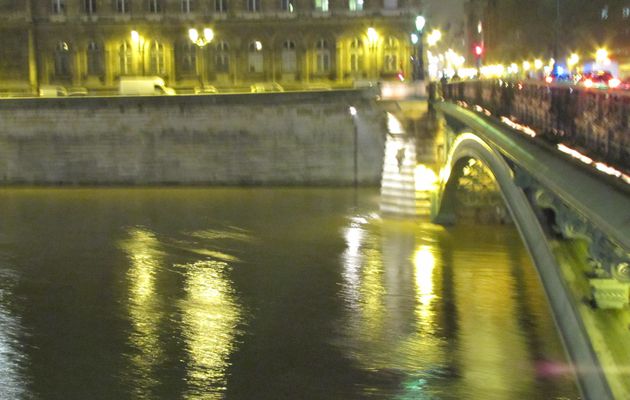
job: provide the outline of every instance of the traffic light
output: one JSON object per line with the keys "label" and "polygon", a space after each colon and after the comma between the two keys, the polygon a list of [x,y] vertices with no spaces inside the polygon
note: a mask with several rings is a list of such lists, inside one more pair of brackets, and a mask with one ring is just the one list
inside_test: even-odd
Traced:
{"label": "traffic light", "polygon": [[474,48],[474,52],[477,57],[481,57],[483,53],[484,49],[482,45],[480,44],[476,44]]}

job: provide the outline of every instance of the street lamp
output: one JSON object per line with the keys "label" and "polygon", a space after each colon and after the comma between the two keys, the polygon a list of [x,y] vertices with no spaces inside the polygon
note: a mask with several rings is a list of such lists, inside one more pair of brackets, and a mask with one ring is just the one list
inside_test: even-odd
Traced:
{"label": "street lamp", "polygon": [[[193,28],[188,30],[188,35],[191,42],[197,45],[200,49],[204,47],[212,41],[214,37],[214,33],[212,29],[208,28],[204,28],[202,31],[203,35],[200,35],[197,29]],[[205,80],[206,70],[205,53],[201,50],[201,77],[200,77],[202,86]]]}
{"label": "street lamp", "polygon": [[412,44],[416,45],[417,44],[415,61],[414,66],[414,80],[424,80],[424,66],[423,33],[424,28],[426,23],[426,19],[421,15],[416,17],[415,24],[416,32],[411,35]]}

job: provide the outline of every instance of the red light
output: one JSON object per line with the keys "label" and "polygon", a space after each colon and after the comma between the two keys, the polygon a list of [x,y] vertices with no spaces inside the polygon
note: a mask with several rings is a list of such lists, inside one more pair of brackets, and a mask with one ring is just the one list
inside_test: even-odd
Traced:
{"label": "red light", "polygon": [[476,45],[474,49],[474,51],[477,56],[481,56],[483,52],[483,47],[479,45]]}

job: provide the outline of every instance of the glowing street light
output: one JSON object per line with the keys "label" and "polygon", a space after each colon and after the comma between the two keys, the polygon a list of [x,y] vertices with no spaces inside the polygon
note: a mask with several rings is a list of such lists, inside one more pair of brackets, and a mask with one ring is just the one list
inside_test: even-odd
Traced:
{"label": "glowing street light", "polygon": [[598,64],[602,64],[606,62],[608,59],[608,57],[609,55],[607,50],[603,48],[601,48],[596,51],[596,60]]}
{"label": "glowing street light", "polygon": [[203,47],[212,41],[214,36],[213,30],[209,28],[203,28],[203,35],[200,35],[197,29],[191,28],[188,32],[189,38],[192,42],[200,47]]}
{"label": "glowing street light", "polygon": [[441,40],[442,35],[440,31],[438,29],[434,29],[428,36],[427,38],[427,42],[429,46],[433,46],[437,44],[437,42]]}
{"label": "glowing street light", "polygon": [[371,44],[375,44],[378,39],[378,34],[374,28],[373,27],[369,27],[367,31],[368,40]]}
{"label": "glowing street light", "polygon": [[410,36],[410,37],[412,44],[416,45],[418,43],[419,39],[418,35],[414,33],[413,32]]}
{"label": "glowing street light", "polygon": [[531,65],[530,62],[526,61],[525,60],[522,64],[523,71],[528,71],[531,69]]}
{"label": "glowing street light", "polygon": [[537,58],[534,62],[534,66],[536,70],[540,70],[543,66],[543,64],[542,60],[538,59]]}
{"label": "glowing street light", "polygon": [[426,19],[422,16],[417,16],[415,20],[415,26],[417,31],[421,33],[423,30],[426,23]]}

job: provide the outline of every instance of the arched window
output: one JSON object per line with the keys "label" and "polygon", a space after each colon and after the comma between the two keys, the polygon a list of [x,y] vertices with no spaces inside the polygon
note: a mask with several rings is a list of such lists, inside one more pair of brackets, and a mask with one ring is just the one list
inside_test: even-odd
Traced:
{"label": "arched window", "polygon": [[363,44],[360,38],[355,38],[350,42],[349,61],[350,63],[349,68],[351,72],[357,72],[361,71],[363,64]]}
{"label": "arched window", "polygon": [[316,11],[324,12],[328,12],[329,10],[329,4],[328,0],[314,0],[314,6]]}
{"label": "arched window", "polygon": [[103,49],[101,45],[95,41],[88,42],[87,51],[87,75],[92,76],[99,76],[103,75],[104,69],[104,54]]}
{"label": "arched window", "polygon": [[153,41],[149,43],[148,56],[149,54],[149,73],[155,75],[161,75],[165,74],[165,59],[164,46],[157,41]]}
{"label": "arched window", "polygon": [[296,72],[297,68],[297,59],[295,47],[295,42],[291,41],[292,40],[288,40],[283,43],[282,54],[282,72],[291,73]]}
{"label": "arched window", "polygon": [[215,56],[215,68],[216,72],[226,73],[229,72],[229,46],[227,42],[223,41],[219,41],[216,46],[215,51],[216,51]]}
{"label": "arched window", "polygon": [[397,39],[390,36],[385,39],[384,45],[384,55],[383,70],[386,72],[396,72],[399,70],[398,61],[399,61],[398,54],[399,44]]}
{"label": "arched window", "polygon": [[119,67],[121,75],[127,75],[132,73],[132,55],[133,53],[131,45],[126,41],[123,41],[119,47],[119,54],[118,52],[119,60]]}
{"label": "arched window", "polygon": [[197,51],[198,47],[193,43],[188,40],[180,42],[177,48],[178,53],[176,58],[178,65],[178,73],[181,75],[195,75],[197,72]]}
{"label": "arched window", "polygon": [[324,73],[329,72],[330,68],[330,51],[328,42],[324,39],[320,39],[316,42],[315,49],[316,47],[315,56],[316,60],[315,65],[315,73]]}
{"label": "arched window", "polygon": [[63,42],[58,42],[55,48],[54,58],[55,70],[55,75],[59,77],[70,77],[72,72],[71,69],[71,57],[69,45],[65,42],[61,41]]}
{"label": "arched window", "polygon": [[363,10],[364,0],[349,0],[349,10],[352,11],[361,11]]}
{"label": "arched window", "polygon": [[248,49],[248,68],[249,72],[255,73],[259,73],[263,72],[263,58],[262,43],[258,40],[250,42]]}

